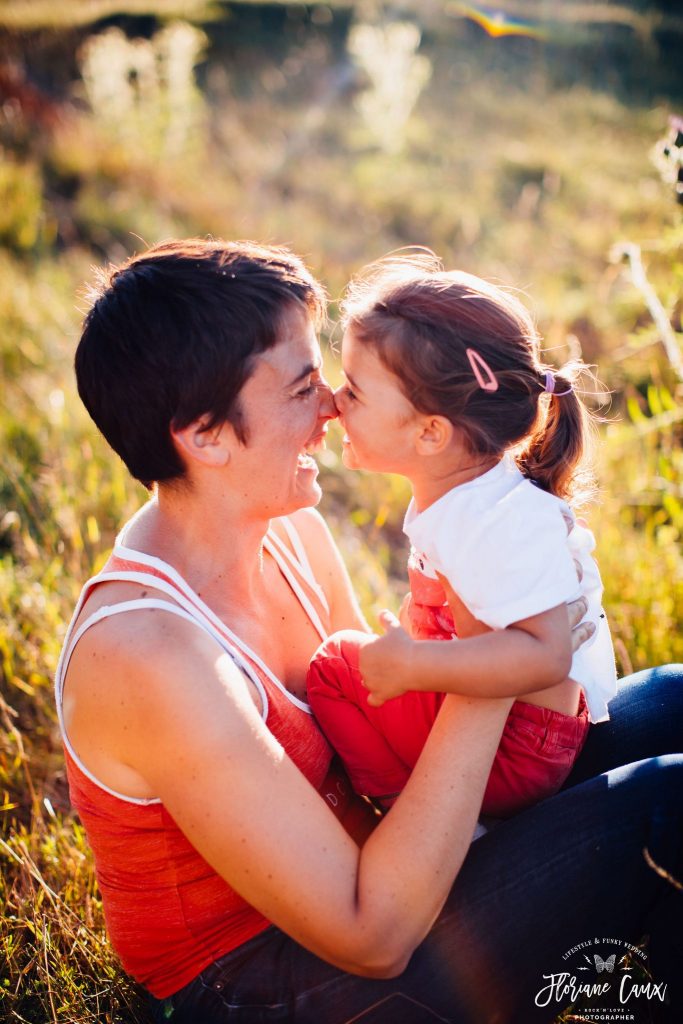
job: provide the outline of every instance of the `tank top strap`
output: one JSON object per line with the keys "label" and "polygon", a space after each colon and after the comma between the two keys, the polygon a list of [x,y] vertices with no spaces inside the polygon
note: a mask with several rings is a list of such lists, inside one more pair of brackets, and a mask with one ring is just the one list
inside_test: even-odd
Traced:
{"label": "tank top strap", "polygon": [[[291,551],[271,526],[264,539],[264,546],[275,562],[308,616],[321,640],[327,639],[328,633],[321,620],[320,615],[306,589],[307,587],[318,600],[325,615],[329,615],[329,606],[324,591],[316,580],[300,535],[288,517],[281,517],[274,521],[281,524],[292,546]],[[146,566],[155,573],[160,572],[172,582],[183,588],[189,588],[181,576],[167,563],[155,557],[128,547],[126,543],[128,531],[144,510],[144,506],[124,526],[117,537],[111,559],[118,565],[122,563],[135,563]],[[230,638],[240,646],[248,650],[234,634]],[[197,596],[200,605],[211,615],[210,611]]]}
{"label": "tank top strap", "polygon": [[[310,706],[289,691],[258,654],[224,623],[171,565],[153,556],[117,545],[103,571],[86,584],[86,589],[107,581],[133,582],[152,587],[167,594],[191,615],[198,617],[209,624],[222,637],[222,645],[252,680],[259,672],[267,680],[291,703],[307,714],[311,714]],[[80,601],[77,611],[83,606]]]}
{"label": "tank top strap", "polygon": [[[264,547],[272,557],[304,609],[322,642],[327,638],[328,634],[310,597],[302,585],[301,580],[305,582],[318,599],[326,614],[329,614],[329,607],[324,593],[312,576],[312,571],[308,562],[308,572],[301,563],[292,553],[277,534],[271,529],[264,539]],[[300,539],[296,533],[300,545]]]}
{"label": "tank top strap", "polygon": [[289,517],[283,517],[277,522],[281,522],[291,544],[296,558],[292,558],[291,553],[277,536],[276,539],[282,547],[286,555],[309,586],[317,595],[326,614],[329,614],[329,605],[324,591],[318,582],[315,576],[307,554],[299,533]]}
{"label": "tank top strap", "polygon": [[145,609],[163,610],[181,617],[202,629],[215,640],[256,687],[262,703],[262,718],[266,720],[268,712],[268,698],[266,690],[258,674],[239,650],[233,645],[198,611],[188,606],[183,597],[155,576],[139,573],[112,572],[99,574],[86,583],[85,596],[98,584],[109,580],[142,583],[168,594],[176,603],[153,598],[140,598],[103,606],[85,619],[74,632],[74,627],[77,616],[73,619],[66,636],[55,676],[58,714],[61,722],[63,680],[76,645],[87,630],[100,621],[117,614]]}

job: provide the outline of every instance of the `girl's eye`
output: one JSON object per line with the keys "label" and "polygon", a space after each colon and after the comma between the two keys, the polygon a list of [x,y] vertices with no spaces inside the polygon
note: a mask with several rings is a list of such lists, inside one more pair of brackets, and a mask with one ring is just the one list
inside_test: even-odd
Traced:
{"label": "girl's eye", "polygon": [[356,396],[354,392],[346,384],[343,388],[343,393],[345,397],[352,401],[356,401]]}

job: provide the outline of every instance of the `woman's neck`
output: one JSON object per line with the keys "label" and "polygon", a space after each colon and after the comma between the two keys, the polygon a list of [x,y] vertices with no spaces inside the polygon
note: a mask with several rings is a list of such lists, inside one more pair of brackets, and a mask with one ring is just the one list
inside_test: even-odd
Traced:
{"label": "woman's neck", "polygon": [[195,591],[209,603],[214,593],[226,596],[225,579],[230,578],[229,591],[236,601],[247,603],[256,598],[263,583],[263,542],[271,520],[251,517],[233,503],[216,495],[202,497],[195,492],[162,485],[152,503],[131,529],[130,546],[139,548],[171,564]]}
{"label": "woman's neck", "polygon": [[442,461],[435,459],[422,459],[420,465],[410,479],[417,511],[421,513],[451,490],[483,475],[491,469],[500,461],[500,457],[496,455],[463,454],[454,459],[450,458]]}

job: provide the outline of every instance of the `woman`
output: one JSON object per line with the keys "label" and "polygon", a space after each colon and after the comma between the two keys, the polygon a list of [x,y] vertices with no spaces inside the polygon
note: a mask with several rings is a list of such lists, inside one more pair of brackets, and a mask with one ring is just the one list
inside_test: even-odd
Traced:
{"label": "woman", "polygon": [[[112,941],[126,967],[151,992],[156,1019],[178,1022],[269,1021],[458,1021],[549,1020],[561,1007],[537,1009],[533,995],[567,949],[599,928],[633,942],[651,926],[653,959],[663,978],[679,947],[680,896],[642,861],[644,839],[666,869],[676,871],[681,841],[681,758],[666,758],[592,780],[497,828],[470,847],[483,792],[511,701],[447,698],[405,791],[379,825],[335,771],[328,746],[308,713],[303,690],[308,661],[321,636],[340,627],[365,627],[337,551],[314,507],[321,496],[310,452],[322,446],[328,421],[337,415],[314,331],[325,309],[321,290],[298,260],[284,250],[192,240],[158,246],[108,276],[86,321],[76,358],[79,391],[94,421],[137,479],[158,485],[155,498],[127,525],[105,570],[86,588],[74,616],[57,676],[57,701],[65,740],[72,797],[93,848]],[[585,761],[595,773],[635,758],[677,749],[674,737],[656,735],[662,716],[649,710],[638,731],[626,726],[613,751],[589,744]],[[648,683],[651,701],[668,686],[668,717],[681,713],[674,675]]]}

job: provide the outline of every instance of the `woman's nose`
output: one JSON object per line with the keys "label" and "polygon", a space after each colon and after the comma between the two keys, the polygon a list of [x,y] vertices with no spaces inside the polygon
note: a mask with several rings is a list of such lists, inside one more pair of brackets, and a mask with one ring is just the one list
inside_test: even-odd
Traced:
{"label": "woman's nose", "polygon": [[341,415],[343,410],[343,385],[333,391],[333,399],[335,406],[337,415]]}

